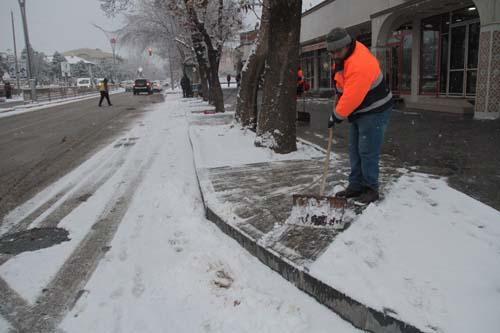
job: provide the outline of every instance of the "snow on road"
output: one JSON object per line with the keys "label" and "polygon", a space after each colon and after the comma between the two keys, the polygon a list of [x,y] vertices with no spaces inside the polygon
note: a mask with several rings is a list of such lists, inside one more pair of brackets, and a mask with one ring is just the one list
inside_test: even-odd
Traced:
{"label": "snow on road", "polygon": [[[20,105],[10,108],[5,105],[0,104],[0,106],[5,106],[4,108],[0,107],[0,118],[3,118],[22,114],[46,109],[51,107],[64,105],[72,103],[96,98],[100,96],[98,92],[88,95],[84,95],[73,97],[55,99],[51,101],[47,101],[31,104]],[[111,96],[112,95],[125,92],[126,89],[120,88],[109,92]]]}
{"label": "snow on road", "polygon": [[[49,209],[32,223],[30,227],[44,225],[44,217],[72,202],[69,198],[82,194],[98,185],[94,192],[62,219],[59,225],[70,232],[70,241],[45,249],[21,254],[11,258],[0,267],[0,276],[25,300],[36,307],[47,307],[37,310],[44,321],[51,312],[55,325],[68,332],[358,332],[353,327],[297,289],[248,253],[204,217],[204,210],[198,187],[188,135],[188,122],[186,115],[190,105],[177,95],[169,95],[164,103],[159,105],[122,139],[109,146],[47,190],[46,194],[63,193],[58,201],[51,204]],[[9,216],[9,227],[13,226],[35,210],[47,204],[51,196],[38,196]],[[98,266],[89,277],[74,275],[71,263],[83,259],[82,267]],[[67,278],[82,279],[79,283],[69,285],[79,289],[60,292],[65,301],[53,299]],[[107,225],[116,225],[116,234],[113,230],[108,235],[112,240],[105,247],[96,232]],[[96,262],[89,262],[86,254],[78,252],[85,248],[92,248],[93,241],[105,255],[89,256]],[[116,211],[124,201],[127,206],[117,222]],[[74,183],[72,189],[64,192],[65,184]],[[49,295],[44,296],[43,289],[50,285]],[[64,310],[60,313],[50,309],[59,306]],[[75,304],[67,314],[66,304]],[[0,328],[7,325],[0,319]]]}

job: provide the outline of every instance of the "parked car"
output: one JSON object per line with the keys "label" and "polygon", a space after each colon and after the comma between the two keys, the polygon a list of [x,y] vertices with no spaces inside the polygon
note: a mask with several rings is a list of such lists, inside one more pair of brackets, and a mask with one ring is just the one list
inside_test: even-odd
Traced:
{"label": "parked car", "polygon": [[161,92],[163,89],[160,81],[153,81],[152,86],[153,92]]}
{"label": "parked car", "polygon": [[92,86],[91,78],[78,78],[76,83],[77,87],[82,87],[91,88]]}
{"label": "parked car", "polygon": [[121,85],[126,90],[124,91],[129,92],[133,91],[134,83],[134,81],[132,80],[125,80],[127,81],[123,81]]}
{"label": "parked car", "polygon": [[153,92],[152,85],[150,81],[146,79],[142,78],[138,79],[136,79],[133,86],[133,91],[134,95],[137,95],[141,93],[142,92],[144,92],[148,94],[152,94]]}
{"label": "parked car", "polygon": [[94,84],[97,88],[98,87],[100,83],[105,79],[103,78],[94,78]]}

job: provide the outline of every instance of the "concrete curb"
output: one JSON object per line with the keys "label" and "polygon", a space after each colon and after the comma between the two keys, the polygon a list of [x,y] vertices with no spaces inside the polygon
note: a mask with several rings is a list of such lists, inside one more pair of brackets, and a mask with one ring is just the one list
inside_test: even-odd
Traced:
{"label": "concrete curb", "polygon": [[[202,183],[210,180],[199,178],[204,177],[204,173],[200,172],[196,166],[196,158],[194,154],[195,149],[188,128],[188,135],[193,154],[193,161],[195,168],[196,175],[205,210],[206,218],[214,223],[225,233],[236,241],[251,254],[257,258],[263,263],[300,289],[330,309],[342,318],[350,323],[357,328],[370,332],[377,333],[424,333],[423,331],[392,316],[387,313],[378,311],[363,304],[319,280],[297,266],[281,257],[269,249],[259,245],[257,241],[238,228],[225,221],[215,212],[211,209],[205,199],[206,195],[203,188]],[[302,140],[300,140],[305,144],[311,144]]]}

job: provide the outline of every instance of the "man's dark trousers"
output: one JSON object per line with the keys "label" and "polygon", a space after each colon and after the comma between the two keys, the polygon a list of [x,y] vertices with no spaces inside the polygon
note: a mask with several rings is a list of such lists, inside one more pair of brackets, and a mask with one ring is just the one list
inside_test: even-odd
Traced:
{"label": "man's dark trousers", "polygon": [[100,91],[100,93],[101,97],[99,102],[99,106],[101,106],[103,100],[105,97],[107,101],[109,106],[111,106],[111,103],[109,97],[109,93],[106,91]]}
{"label": "man's dark trousers", "polygon": [[349,151],[351,170],[349,178],[349,187],[354,190],[362,190],[367,187],[377,191],[379,187],[379,166],[381,149],[384,138],[384,134],[387,127],[392,109],[392,107],[382,112],[371,113],[360,115],[351,122],[349,132]]}

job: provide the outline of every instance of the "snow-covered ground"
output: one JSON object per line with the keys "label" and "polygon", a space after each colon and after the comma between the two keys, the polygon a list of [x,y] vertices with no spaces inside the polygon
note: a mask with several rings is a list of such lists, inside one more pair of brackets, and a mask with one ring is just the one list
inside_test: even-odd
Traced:
{"label": "snow-covered ground", "polygon": [[[232,124],[217,126],[210,125],[206,126],[195,126],[190,128],[190,133],[193,140],[197,140],[194,146],[197,167],[204,168],[224,166],[233,166],[254,163],[289,160],[296,160],[307,159],[324,156],[320,151],[310,146],[300,142],[297,145],[298,151],[288,154],[277,154],[267,148],[260,148],[254,146],[255,133],[249,130],[243,130]],[[199,115],[201,116],[191,115],[192,119],[196,122],[197,117],[205,118],[210,117],[216,117],[219,115]]]}
{"label": "snow-covered ground", "polygon": [[449,187],[444,179],[422,174],[408,172],[392,185],[383,202],[369,207],[355,223],[338,237],[327,250],[310,268],[311,274],[366,305],[388,313],[420,328],[440,332],[466,333],[471,332],[499,332],[500,326],[500,212]]}
{"label": "snow-covered ground", "polygon": [[[367,208],[351,227],[337,237],[322,256],[309,267],[310,274],[361,303],[409,323],[425,331],[462,333],[471,332],[497,332],[500,327],[500,212],[450,187],[444,178],[399,169],[403,176],[388,187],[384,200]],[[195,148],[196,165],[203,176],[205,168],[297,159],[307,159],[322,156],[309,145],[299,144],[299,150],[293,154],[277,155],[266,149],[253,147],[255,134],[227,124],[219,126],[197,126],[189,129]],[[230,223],[239,221],[230,203],[220,201],[216,193],[209,190],[204,195],[207,204]],[[207,177],[202,176],[202,188],[208,189],[212,186]],[[194,123],[197,119],[210,116],[192,115]]]}
{"label": "snow-covered ground", "polygon": [[[8,107],[8,105],[4,105],[0,104],[0,118],[8,117],[25,113],[30,112],[42,110],[47,108],[71,103],[94,98],[99,97],[99,92],[94,94],[86,95],[81,96],[71,97],[36,103],[19,105],[14,107]],[[121,88],[110,91],[110,95],[125,92],[125,89]]]}
{"label": "snow-covered ground", "polygon": [[[204,217],[203,205],[198,188],[188,136],[188,118],[190,103],[182,102],[178,96],[169,96],[165,103],[158,105],[128,133],[53,185],[8,216],[8,226],[12,226],[67,186],[72,188],[65,196],[70,196],[112,169],[118,168],[95,192],[61,221],[59,226],[69,230],[71,240],[49,248],[14,256],[0,267],[0,276],[30,305],[36,305],[47,284],[53,283],[63,263],[69,259],[80,260],[74,255],[99,223],[112,202],[119,202],[128,188],[133,188],[132,198],[110,244],[89,280],[82,282],[78,301],[58,327],[67,332],[344,332],[358,332],[353,327],[297,289],[248,253]],[[64,201],[62,197],[44,213],[48,214]],[[42,216],[32,223],[31,227],[43,224]],[[8,325],[0,318],[0,329]]]}

